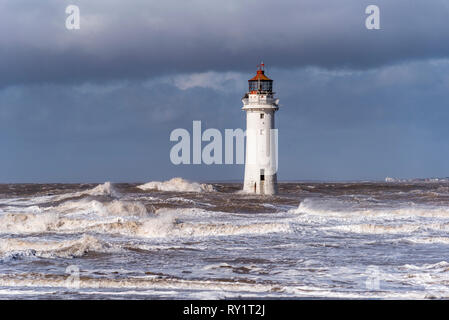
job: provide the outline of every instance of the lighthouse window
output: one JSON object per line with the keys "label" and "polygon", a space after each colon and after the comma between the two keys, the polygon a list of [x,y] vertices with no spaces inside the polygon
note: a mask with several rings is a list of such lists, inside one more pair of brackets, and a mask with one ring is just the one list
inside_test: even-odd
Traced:
{"label": "lighthouse window", "polygon": [[249,90],[250,92],[255,91],[266,91],[271,92],[272,90],[272,80],[249,80]]}
{"label": "lighthouse window", "polygon": [[264,169],[260,169],[260,181],[264,181],[264,175],[265,177],[264,173]]}
{"label": "lighthouse window", "polygon": [[262,112],[260,115],[260,119],[263,119],[264,118],[264,114]]}

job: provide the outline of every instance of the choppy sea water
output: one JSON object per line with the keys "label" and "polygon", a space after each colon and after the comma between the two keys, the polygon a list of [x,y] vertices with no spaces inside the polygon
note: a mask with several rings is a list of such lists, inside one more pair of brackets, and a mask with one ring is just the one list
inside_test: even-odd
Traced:
{"label": "choppy sea water", "polygon": [[374,183],[281,183],[277,196],[257,196],[240,193],[241,184],[201,184],[175,179],[164,183],[151,182],[144,185],[132,184],[28,184],[0,184],[0,299],[185,299],[268,298],[371,298],[392,299],[449,298],[449,181],[421,181]]}

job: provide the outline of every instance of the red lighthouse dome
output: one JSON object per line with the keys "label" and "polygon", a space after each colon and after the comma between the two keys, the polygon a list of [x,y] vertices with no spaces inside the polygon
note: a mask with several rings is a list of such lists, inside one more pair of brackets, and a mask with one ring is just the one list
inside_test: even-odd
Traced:
{"label": "red lighthouse dome", "polygon": [[273,80],[272,80],[265,75],[264,70],[264,63],[261,63],[258,67],[257,73],[254,77],[249,80],[248,79],[249,87],[249,93],[265,93],[272,92],[272,86]]}

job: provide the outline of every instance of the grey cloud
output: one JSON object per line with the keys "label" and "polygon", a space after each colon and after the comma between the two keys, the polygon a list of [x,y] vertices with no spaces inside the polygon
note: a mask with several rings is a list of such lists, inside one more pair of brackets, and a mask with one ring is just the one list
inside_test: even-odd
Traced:
{"label": "grey cloud", "polygon": [[369,31],[364,28],[365,7],[373,2],[364,0],[324,1],[212,1],[135,1],[131,3],[117,0],[75,1],[81,8],[81,30],[69,31],[65,29],[65,6],[73,2],[55,0],[39,1],[13,0],[0,3],[0,85],[50,82],[59,83],[80,83],[86,81],[98,81],[128,79],[142,79],[168,74],[210,71],[251,71],[262,58],[270,67],[286,69],[307,66],[330,68],[366,69],[408,60],[448,57],[449,50],[448,6],[444,0],[425,2],[402,0],[393,1],[381,0],[375,2],[381,7],[381,31]]}
{"label": "grey cloud", "polygon": [[[176,87],[163,77],[146,82],[126,81],[105,85],[90,84],[78,85],[40,85],[11,87],[0,91],[0,118],[2,154],[0,158],[0,181],[143,181],[181,176],[196,180],[241,179],[244,166],[210,166],[202,165],[173,166],[169,160],[169,152],[174,143],[169,141],[170,132],[177,127],[192,131],[192,120],[201,120],[204,128],[245,128],[245,116],[241,109],[241,95],[246,88],[231,84],[227,89],[194,87],[183,90]],[[281,105],[276,120],[279,131],[280,179],[381,179],[387,176],[402,177],[446,176],[448,171],[449,111],[445,102],[449,100],[449,60],[435,60],[426,62],[405,63],[366,71],[330,71],[312,67],[292,70],[272,69],[269,75],[274,78]],[[238,75],[232,80],[224,80],[242,83]]]}

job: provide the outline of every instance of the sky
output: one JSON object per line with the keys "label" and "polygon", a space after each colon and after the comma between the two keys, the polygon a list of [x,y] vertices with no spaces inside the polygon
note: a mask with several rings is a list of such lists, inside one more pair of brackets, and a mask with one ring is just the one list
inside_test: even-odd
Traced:
{"label": "sky", "polygon": [[[201,120],[203,129],[246,128],[241,99],[247,89],[247,82],[255,73],[257,64],[264,60],[267,75],[274,80],[274,88],[280,100],[280,109],[276,114],[276,125],[279,130],[279,180],[382,180],[386,177],[403,178],[448,177],[449,170],[449,2],[445,0],[420,1],[414,0],[297,0],[293,1],[239,0],[221,1],[209,0],[159,1],[137,0],[0,0],[0,183],[29,182],[143,182],[181,177],[195,181],[243,180],[244,165],[173,165],[170,160],[170,149],[176,144],[168,139],[175,128],[183,128],[192,133],[192,121]],[[65,9],[69,4],[80,7],[80,30],[67,30]],[[373,4],[380,8],[380,30],[367,30],[365,7]]]}

